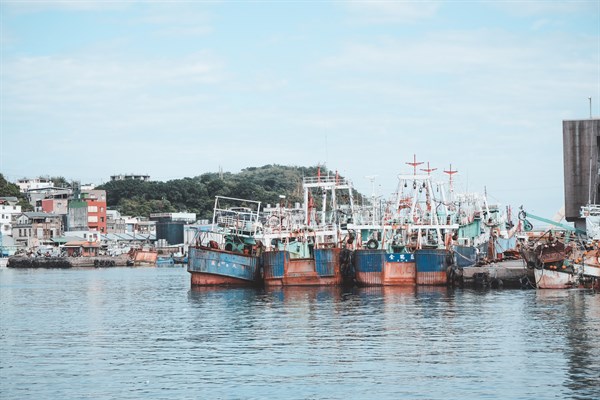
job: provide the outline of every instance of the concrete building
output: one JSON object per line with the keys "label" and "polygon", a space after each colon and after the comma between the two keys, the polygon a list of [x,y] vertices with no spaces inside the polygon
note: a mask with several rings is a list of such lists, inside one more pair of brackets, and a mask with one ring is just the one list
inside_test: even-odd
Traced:
{"label": "concrete building", "polygon": [[112,182],[113,181],[130,180],[149,181],[150,180],[150,176],[148,175],[134,174],[121,174],[117,175],[113,175],[110,177]]}
{"label": "concrete building", "polygon": [[12,236],[12,224],[13,220],[17,215],[21,214],[21,206],[17,205],[18,201],[17,197],[0,197],[0,234],[4,236]]}
{"label": "concrete building", "polygon": [[48,188],[53,186],[53,181],[48,177],[39,177],[37,178],[24,178],[17,180],[16,184],[19,188],[22,193],[25,193],[31,190],[38,189]]}
{"label": "concrete building", "polygon": [[56,191],[55,193],[48,194],[46,198],[36,201],[35,211],[36,210],[44,212],[64,215],[68,214],[68,199],[72,196],[72,192],[69,188]]}
{"label": "concrete building", "polygon": [[52,238],[62,235],[62,217],[59,215],[37,212],[26,212],[16,216],[12,229],[12,235],[18,245],[29,248],[36,247],[43,245],[52,244]]}
{"label": "concrete building", "polygon": [[167,244],[172,245],[182,244],[185,240],[184,229],[185,225],[196,222],[196,213],[152,213],[150,216],[150,220],[156,222],[156,236],[157,240],[164,240]]}
{"label": "concrete building", "polygon": [[29,203],[33,206],[35,211],[43,212],[43,208],[42,201],[46,199],[68,199],[72,194],[72,190],[67,188],[61,188],[50,186],[51,187],[37,188],[29,189],[26,193]]}
{"label": "concrete building", "polygon": [[121,214],[116,210],[106,210],[106,229],[107,233],[126,233],[126,227],[125,218],[121,216]]}
{"label": "concrete building", "polygon": [[68,200],[68,213],[65,219],[66,220],[65,227],[65,231],[86,231],[88,228],[88,218],[87,203],[83,200],[79,194],[75,197]]}
{"label": "concrete building", "polygon": [[106,191],[102,190],[89,190],[87,191],[82,191],[82,198],[87,204],[87,218],[89,230],[96,231],[103,233],[107,233],[106,218],[106,207],[107,203],[106,198]]}
{"label": "concrete building", "polygon": [[599,177],[600,171],[600,119],[595,118],[580,120],[563,120],[563,148],[565,204],[565,217],[567,221],[574,222],[576,228],[585,229],[585,219],[581,217],[581,207],[590,204],[600,204],[600,181]]}

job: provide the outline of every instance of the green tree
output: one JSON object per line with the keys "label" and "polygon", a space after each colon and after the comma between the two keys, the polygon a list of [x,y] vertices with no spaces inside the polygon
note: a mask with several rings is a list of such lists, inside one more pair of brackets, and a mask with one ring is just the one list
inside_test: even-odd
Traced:
{"label": "green tree", "polygon": [[20,189],[17,185],[7,181],[4,177],[0,172],[0,197],[21,197]]}
{"label": "green tree", "polygon": [[302,182],[304,177],[311,176],[316,176],[319,168],[322,176],[328,175],[329,171],[324,167],[300,167],[276,165],[266,165],[261,167],[249,167],[235,174],[229,172],[221,173],[208,172],[192,178],[188,177],[164,182],[150,182],[129,180],[119,181],[111,181],[97,188],[107,190],[107,206],[116,208],[124,215],[147,216],[153,212],[187,211],[196,213],[199,219],[211,219],[213,210],[215,196],[225,196],[260,201],[264,204],[274,204],[279,202],[279,195],[286,196],[288,203],[303,202]]}
{"label": "green tree", "polygon": [[22,193],[17,185],[7,181],[0,172],[0,197],[16,197],[18,200],[17,205],[21,206],[22,211],[33,211],[34,207],[28,202],[26,196]]}

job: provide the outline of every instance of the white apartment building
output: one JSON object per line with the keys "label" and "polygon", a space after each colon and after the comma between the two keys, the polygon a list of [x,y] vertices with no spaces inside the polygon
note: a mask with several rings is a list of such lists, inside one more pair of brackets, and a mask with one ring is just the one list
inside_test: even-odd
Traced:
{"label": "white apartment building", "polygon": [[17,198],[13,197],[0,197],[0,230],[3,236],[12,236],[12,222],[16,215],[21,215],[21,206],[17,205]]}
{"label": "white apartment building", "polygon": [[33,189],[38,189],[49,188],[53,186],[53,182],[50,178],[46,177],[40,177],[36,178],[24,178],[17,180],[16,184],[19,186],[21,193],[25,193]]}

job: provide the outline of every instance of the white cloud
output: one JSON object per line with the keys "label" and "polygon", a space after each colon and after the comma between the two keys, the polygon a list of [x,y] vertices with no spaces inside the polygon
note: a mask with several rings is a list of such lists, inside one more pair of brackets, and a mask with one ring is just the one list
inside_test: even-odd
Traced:
{"label": "white cloud", "polygon": [[3,6],[6,6],[16,13],[22,14],[33,13],[50,10],[81,11],[86,11],[119,10],[126,9],[143,2],[142,0],[108,0],[104,1],[100,0],[3,0]]}
{"label": "white cloud", "polygon": [[595,11],[598,12],[599,8],[599,4],[597,0],[581,0],[563,1],[541,0],[524,0],[522,1],[500,1],[484,2],[489,6],[495,8],[508,14],[521,17],[525,17],[542,15],[546,16],[549,15],[562,16],[566,14]]}
{"label": "white cloud", "polygon": [[440,1],[387,1],[348,1],[343,3],[350,15],[351,21],[358,23],[380,24],[381,23],[408,22],[413,22],[434,16],[440,7]]}
{"label": "white cloud", "polygon": [[[299,45],[295,64],[271,62],[284,55],[270,52],[265,40],[283,44],[298,32],[268,31],[258,44],[244,38],[242,46],[230,43],[232,36],[221,19],[216,25],[207,10],[173,9],[151,4],[119,21],[121,27],[139,27],[153,39],[163,35],[203,35],[197,48],[215,49],[185,56],[186,44],[174,51],[158,47],[149,59],[137,56],[137,43],[127,30],[115,40],[89,42],[81,53],[35,57],[12,53],[3,62],[3,155],[12,170],[19,168],[20,152],[33,142],[53,156],[28,158],[27,170],[63,175],[69,173],[49,171],[58,159],[78,166],[62,169],[88,177],[139,169],[157,178],[191,176],[222,167],[234,171],[248,166],[272,163],[310,165],[324,161],[358,183],[364,180],[361,191],[370,192],[370,184],[362,176],[377,174],[386,194],[394,189],[395,179],[413,153],[439,169],[451,163],[461,172],[457,180],[481,191],[484,184],[506,204],[516,198],[525,204],[539,199],[553,208],[562,201],[561,118],[587,116],[587,97],[597,86],[598,53],[596,36],[572,37],[543,29],[544,35],[521,36],[517,31],[484,29],[466,32],[429,30],[427,34],[382,37],[362,29],[342,47],[315,47],[305,54]],[[441,3],[394,2],[343,3],[356,22],[417,21],[434,17]],[[558,186],[550,191],[531,190],[534,185],[522,176],[533,170],[536,188]],[[537,18],[539,28],[552,27],[553,16]],[[310,58],[327,52],[331,55],[318,61]]]}

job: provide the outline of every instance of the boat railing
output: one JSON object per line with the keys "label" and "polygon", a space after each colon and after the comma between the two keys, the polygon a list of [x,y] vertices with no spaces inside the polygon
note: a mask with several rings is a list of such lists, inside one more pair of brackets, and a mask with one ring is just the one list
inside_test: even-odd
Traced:
{"label": "boat railing", "polygon": [[336,176],[318,176],[316,177],[307,177],[303,178],[303,182],[305,186],[308,185],[329,185],[334,184],[340,186],[351,186],[351,182],[347,179]]}
{"label": "boat railing", "polygon": [[589,204],[581,207],[580,213],[581,217],[596,216],[600,216],[600,205],[593,204]]}

